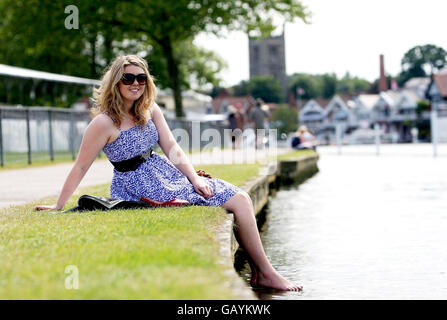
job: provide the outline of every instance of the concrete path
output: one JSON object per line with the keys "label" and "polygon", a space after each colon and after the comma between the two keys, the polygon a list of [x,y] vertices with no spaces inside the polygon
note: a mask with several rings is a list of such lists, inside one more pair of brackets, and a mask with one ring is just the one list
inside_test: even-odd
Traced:
{"label": "concrete path", "polygon": [[[67,163],[41,167],[0,171],[0,208],[12,205],[16,205],[40,199],[45,197],[57,195],[61,190],[66,178],[74,163]],[[113,175],[112,165],[106,160],[96,160],[91,167],[84,178],[81,182],[80,187],[96,185],[110,182]]]}
{"label": "concrete path", "polygon": [[[0,171],[0,208],[12,205],[18,205],[44,198],[50,196],[57,196],[61,190],[66,178],[74,163],[66,163],[42,167],[19,169]],[[254,161],[262,159],[269,155],[274,156],[273,150],[263,152],[252,149],[246,149],[242,151],[232,152],[232,150],[217,150],[189,155],[189,158],[194,166],[208,164],[254,163]],[[111,182],[113,175],[113,166],[106,160],[96,160],[81,182],[80,187],[92,186]],[[280,154],[291,151],[291,149],[285,148],[276,148],[276,154]]]}

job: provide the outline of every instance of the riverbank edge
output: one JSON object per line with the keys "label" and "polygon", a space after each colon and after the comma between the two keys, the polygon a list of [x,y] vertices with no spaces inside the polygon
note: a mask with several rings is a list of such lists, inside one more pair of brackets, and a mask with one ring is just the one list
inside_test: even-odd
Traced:
{"label": "riverbank edge", "polygon": [[[296,159],[288,159],[273,161],[269,163],[263,168],[258,176],[246,182],[241,188],[250,195],[253,203],[255,215],[257,216],[261,213],[268,203],[268,198],[271,192],[279,189],[281,185],[289,185],[303,182],[318,171],[317,165],[319,158],[318,154],[297,157]],[[239,246],[236,240],[234,230],[235,226],[233,213],[229,213],[228,218],[217,228],[217,239],[219,243],[219,253],[222,259],[221,262],[228,271],[229,280],[232,282],[233,292],[237,293],[242,299],[246,298],[255,300],[258,299],[249,287],[237,273],[234,266],[235,262],[235,256]]]}

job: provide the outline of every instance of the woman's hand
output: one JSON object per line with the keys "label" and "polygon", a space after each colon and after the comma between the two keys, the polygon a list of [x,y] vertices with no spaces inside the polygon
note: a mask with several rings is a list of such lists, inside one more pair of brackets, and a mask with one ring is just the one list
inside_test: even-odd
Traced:
{"label": "woman's hand", "polygon": [[49,206],[45,205],[39,205],[34,207],[34,211],[38,211],[49,210],[58,211],[62,210],[62,208],[58,208],[56,204],[54,205]]}
{"label": "woman's hand", "polygon": [[194,183],[193,184],[195,191],[206,199],[211,198],[214,194],[212,187],[205,182],[204,180],[200,179],[199,179]]}

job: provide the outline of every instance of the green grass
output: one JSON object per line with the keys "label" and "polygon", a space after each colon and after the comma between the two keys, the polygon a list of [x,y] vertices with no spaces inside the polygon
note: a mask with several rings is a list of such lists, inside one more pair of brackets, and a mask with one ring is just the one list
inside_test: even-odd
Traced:
{"label": "green grass", "polygon": [[[52,162],[50,158],[49,152],[32,152],[32,163],[28,164],[28,152],[6,152],[4,156],[4,165],[2,168],[0,165],[0,170],[17,169],[29,168],[47,166],[62,163],[69,163],[74,162],[71,151],[58,151],[54,153],[54,159]],[[192,154],[200,152],[199,150],[194,150],[185,154]],[[100,159],[106,159],[106,156],[101,152]],[[160,149],[157,153],[164,154]],[[224,150],[229,148],[220,148]]]}
{"label": "green grass", "polygon": [[[47,198],[30,204],[0,210],[0,299],[238,299],[225,284],[227,280],[223,267],[219,262],[219,246],[215,236],[216,229],[227,216],[224,209],[217,207],[194,206],[181,208],[169,208],[83,212],[79,213],[53,214],[32,211],[34,204],[55,203],[56,198]],[[217,165],[200,167],[215,177],[223,179],[240,186],[259,172],[260,164],[243,165]],[[79,190],[69,201],[64,209],[75,206],[79,194],[109,195],[109,184]],[[79,290],[69,290],[65,288],[66,275],[65,268],[74,264],[79,272]]]}
{"label": "green grass", "polygon": [[54,153],[54,159],[55,160],[51,161],[50,156],[48,152],[33,152],[31,157],[32,161],[31,165],[28,164],[28,153],[9,152],[5,153],[4,158],[4,166],[0,168],[0,170],[17,169],[27,168],[32,167],[37,167],[51,165],[61,163],[66,163],[73,162],[72,155],[71,151],[59,151]]}
{"label": "green grass", "polygon": [[293,151],[276,156],[278,161],[283,160],[293,160],[304,156],[313,155],[317,155],[317,152],[316,152],[312,150],[293,150]]}

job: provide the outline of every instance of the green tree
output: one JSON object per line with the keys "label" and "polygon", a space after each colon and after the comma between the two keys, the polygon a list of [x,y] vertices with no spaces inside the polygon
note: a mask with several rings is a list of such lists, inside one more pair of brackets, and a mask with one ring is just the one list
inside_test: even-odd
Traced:
{"label": "green tree", "polygon": [[114,55],[112,42],[121,40],[123,35],[121,31],[112,22],[119,11],[118,2],[107,0],[98,3],[87,1],[73,1],[79,12],[79,29],[67,29],[64,22],[69,13],[65,13],[66,2],[59,0],[24,0],[20,1],[0,0],[0,10],[2,17],[0,24],[0,59],[3,63],[51,72],[68,74],[77,76],[97,78],[102,67],[108,64]]}
{"label": "green tree", "polygon": [[250,79],[248,83],[248,91],[255,99],[259,98],[268,103],[272,102],[276,103],[280,102],[281,98],[281,86],[277,79],[272,76],[258,76]]}
{"label": "green tree", "polygon": [[[68,14],[64,12],[66,3],[62,1],[48,0],[37,1],[33,0],[17,1],[0,0],[0,11],[5,13],[0,23],[0,63],[45,71],[85,77],[97,78],[114,57],[121,54],[138,54],[147,58],[151,72],[155,77],[158,85],[164,88],[171,86],[171,78],[168,71],[168,64],[161,47],[143,33],[128,33],[127,29],[132,29],[133,25],[121,17],[123,1],[104,1],[97,3],[86,1],[79,1],[75,3],[79,11],[79,29],[65,29],[65,20]],[[197,90],[208,84],[216,84],[221,80],[217,75],[225,65],[221,58],[212,52],[194,45],[193,38],[176,42],[173,54],[179,63],[179,75],[183,89],[189,89],[192,84]],[[59,87],[52,83],[39,83],[37,100],[39,104],[44,102],[45,91],[53,92],[53,87]],[[74,94],[74,88],[70,88],[67,93],[75,99],[80,93]],[[10,96],[14,97],[20,95],[15,88]]]}
{"label": "green tree", "polygon": [[208,92],[206,93],[209,95],[213,98],[215,98],[221,94],[226,94],[228,93],[227,89],[218,85],[217,86],[213,86],[213,88]]}
{"label": "green tree", "polygon": [[[222,58],[212,51],[206,49],[195,45],[192,40],[189,39],[181,43],[178,43],[174,50],[175,59],[179,62],[179,75],[181,82],[181,86],[183,90],[192,88],[199,91],[206,91],[210,86],[218,86],[222,80],[219,75],[222,70],[228,66]],[[170,76],[168,69],[167,62],[160,49],[157,45],[151,46],[143,44],[147,48],[132,52],[145,52],[152,73],[156,78],[157,84],[163,88],[171,88]]]}
{"label": "green tree", "polygon": [[231,87],[231,92],[233,96],[246,96],[249,94],[248,87],[249,82],[244,80],[243,79],[240,83]]}
{"label": "green tree", "polygon": [[297,96],[297,88],[303,88],[304,94],[300,97],[305,100],[316,98],[323,98],[328,99],[332,97],[336,94],[355,94],[370,90],[371,84],[366,80],[357,77],[353,77],[347,72],[342,79],[338,79],[335,73],[317,74],[313,74],[295,73],[289,77],[289,92],[293,92]]}
{"label": "green tree", "polygon": [[0,61],[4,63],[54,72],[83,76],[96,77],[111,58],[131,47],[143,49],[139,51],[126,53],[144,53],[148,59],[153,59],[150,66],[159,73],[154,75],[173,90],[177,116],[183,115],[181,92],[191,79],[183,77],[190,74],[188,68],[202,72],[194,79],[199,86],[211,79],[210,75],[222,65],[216,58],[210,66],[208,59],[202,59],[208,67],[196,63],[192,63],[184,57],[190,55],[210,58],[209,51],[198,48],[189,52],[180,52],[185,45],[191,48],[194,37],[200,33],[207,32],[219,35],[222,30],[238,30],[246,32],[250,35],[268,35],[275,29],[274,18],[283,21],[293,21],[298,18],[305,20],[309,14],[298,0],[222,0],[218,1],[200,0],[149,0],[119,1],[105,0],[100,2],[82,1],[72,1],[79,8],[79,30],[67,30],[64,26],[66,15],[64,9],[67,3],[60,0],[24,0],[20,1],[0,0],[0,10],[2,17],[0,24]]}
{"label": "green tree", "polygon": [[357,94],[362,92],[366,92],[370,89],[371,85],[371,83],[367,80],[356,77],[352,77],[348,71],[343,77],[344,78],[339,79],[337,83],[337,93],[346,94]]}
{"label": "green tree", "polygon": [[304,90],[304,94],[300,97],[305,100],[320,97],[322,96],[322,83],[320,80],[320,78],[314,75],[301,73],[297,73],[289,77],[289,90],[293,92],[296,96],[297,88],[301,88]]}
{"label": "green tree", "polygon": [[272,117],[271,121],[272,127],[277,129],[278,136],[280,137],[283,133],[287,134],[291,132],[295,132],[298,127],[298,114],[297,109],[291,108],[287,105],[281,105],[272,113]]}
{"label": "green tree", "polygon": [[401,85],[411,78],[416,77],[423,77],[431,75],[445,66],[447,61],[447,52],[441,47],[436,46],[432,44],[428,44],[426,45],[421,45],[413,47],[405,53],[401,61],[402,70],[398,78],[399,85]]}
{"label": "green tree", "polygon": [[[0,63],[27,68],[82,77],[97,78],[103,68],[114,55],[112,41],[119,41],[122,35],[116,27],[107,23],[112,18],[115,11],[115,3],[110,0],[103,1],[94,7],[92,3],[87,1],[75,1],[79,11],[79,29],[67,29],[64,24],[68,14],[64,12],[68,3],[58,0],[24,0],[18,1],[0,0],[0,11],[2,15],[0,22]],[[25,85],[25,93],[32,91],[30,83],[35,87],[36,97],[32,102],[27,96],[11,102],[18,102],[23,99],[26,104],[45,104],[49,102],[54,106],[68,106],[75,101],[82,95],[88,94],[87,88],[51,82],[21,80]],[[61,102],[61,96],[66,94],[67,102]],[[18,84],[15,84],[11,91],[17,91]],[[47,99],[51,94],[52,100]]]}
{"label": "green tree", "polygon": [[337,79],[336,75],[333,73],[331,74],[324,74],[321,76],[322,88],[322,96],[327,99],[333,97],[335,94],[337,90]]}
{"label": "green tree", "polygon": [[[78,31],[71,32],[71,40],[63,44],[62,40],[68,40],[68,30],[64,28],[65,13],[62,4],[52,0],[30,1],[14,1],[0,0],[0,10],[2,17],[0,21],[0,59],[1,63],[59,73],[68,72],[72,75],[83,75],[88,69],[88,65],[79,53],[85,48]],[[75,62],[78,67],[67,70],[65,62],[67,58]]]}
{"label": "green tree", "polygon": [[186,41],[183,45],[179,45],[176,49],[176,55],[180,63],[181,79],[183,79],[183,85],[185,88],[189,88],[193,87],[198,90],[203,90],[210,85],[215,86],[223,81],[219,75],[223,69],[228,67],[227,63],[217,54],[210,50],[194,45],[192,41]]}
{"label": "green tree", "polygon": [[156,0],[139,0],[141,1],[123,2],[120,8],[122,14],[114,23],[118,25],[126,25],[128,33],[133,35],[142,33],[146,35],[160,47],[167,63],[167,67],[176,106],[176,116],[183,116],[183,111],[181,97],[182,86],[181,81],[180,62],[176,57],[174,51],[178,43],[193,38],[201,32],[209,32],[219,35],[222,30],[237,30],[246,32],[250,35],[268,35],[275,29],[274,18],[280,17],[282,21],[293,21],[298,18],[306,20],[309,14],[301,3],[297,0],[217,0],[213,1],[205,0],[166,0],[162,1]]}

